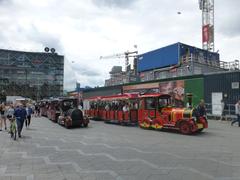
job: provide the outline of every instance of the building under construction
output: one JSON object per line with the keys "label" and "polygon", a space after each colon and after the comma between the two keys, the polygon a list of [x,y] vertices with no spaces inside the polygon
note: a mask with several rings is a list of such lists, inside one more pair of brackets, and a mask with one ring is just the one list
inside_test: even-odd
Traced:
{"label": "building under construction", "polygon": [[114,66],[110,72],[110,79],[105,80],[105,86],[110,86],[124,84],[133,82],[142,81],[142,82],[163,79],[185,76],[203,74],[214,72],[219,72],[233,70],[240,70],[239,61],[235,60],[231,62],[220,61],[220,57],[217,52],[213,52],[178,42],[178,43],[173,44],[151,51],[138,55],[134,58],[133,69],[131,69],[129,65],[124,72],[120,66]]}
{"label": "building under construction", "polygon": [[64,64],[64,57],[56,53],[36,52],[30,52],[16,51],[0,49],[0,89],[1,93],[10,96],[15,96],[19,95],[31,98],[37,100],[47,97],[63,96],[63,86]]}
{"label": "building under construction", "polygon": [[110,76],[110,78],[106,80],[105,81],[105,86],[111,86],[115,85],[124,84],[132,82],[134,82],[138,81],[138,77],[133,69],[132,70],[129,65],[128,67],[129,68],[125,71],[122,70],[122,66],[113,66],[111,71],[109,72]]}
{"label": "building under construction", "polygon": [[138,59],[138,64],[137,66],[141,81],[149,81],[153,80],[184,76],[210,73],[214,72],[234,70],[239,70],[239,61],[237,60],[230,62],[221,61],[218,53],[202,49],[192,46],[187,45],[182,43],[177,43],[155,50],[140,55]]}

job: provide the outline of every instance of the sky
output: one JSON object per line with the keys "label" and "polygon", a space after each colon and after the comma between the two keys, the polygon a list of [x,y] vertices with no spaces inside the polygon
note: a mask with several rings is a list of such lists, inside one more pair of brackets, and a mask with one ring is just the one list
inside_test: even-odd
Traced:
{"label": "sky", "polygon": [[[0,49],[7,49],[39,52],[43,52],[44,47],[55,48],[57,53],[64,56],[65,60],[64,69],[64,90],[74,90],[76,82],[80,83],[82,87],[89,86],[93,87],[98,86],[103,86],[105,79],[109,78],[109,72],[114,65],[120,65],[124,66],[124,59],[115,58],[111,59],[100,59],[99,57],[135,50],[134,45],[137,45],[137,49],[140,54],[175,43],[180,42],[201,48],[201,22],[201,12],[198,5],[198,0],[93,0],[0,0]],[[240,15],[240,1],[236,0],[217,0],[215,3],[215,51],[219,50],[221,60],[226,61],[232,61],[236,59],[240,59],[240,23],[239,19]]]}

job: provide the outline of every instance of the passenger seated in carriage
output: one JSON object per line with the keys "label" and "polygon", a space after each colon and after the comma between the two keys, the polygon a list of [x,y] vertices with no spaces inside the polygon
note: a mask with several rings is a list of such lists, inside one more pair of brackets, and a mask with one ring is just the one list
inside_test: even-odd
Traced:
{"label": "passenger seated in carriage", "polygon": [[122,111],[123,109],[123,112],[128,112],[129,110],[129,106],[127,102],[123,107]]}

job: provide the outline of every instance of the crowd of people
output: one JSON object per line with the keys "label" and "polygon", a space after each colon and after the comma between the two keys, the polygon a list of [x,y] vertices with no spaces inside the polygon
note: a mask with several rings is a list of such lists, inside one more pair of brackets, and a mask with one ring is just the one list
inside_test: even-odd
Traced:
{"label": "crowd of people", "polygon": [[18,137],[21,138],[21,134],[25,121],[25,125],[27,129],[30,126],[31,122],[31,118],[34,113],[36,116],[39,115],[40,110],[37,109],[40,107],[30,104],[28,104],[24,105],[20,103],[16,104],[7,104],[3,103],[1,104],[0,105],[0,131],[4,131],[3,130],[7,131],[9,130],[7,126],[7,121],[9,121],[9,122],[13,119],[17,120],[16,121],[17,127]]}

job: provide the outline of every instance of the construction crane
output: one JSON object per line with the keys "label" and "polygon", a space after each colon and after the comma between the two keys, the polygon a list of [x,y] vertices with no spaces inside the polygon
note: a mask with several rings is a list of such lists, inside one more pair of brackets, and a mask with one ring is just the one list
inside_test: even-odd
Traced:
{"label": "construction crane", "polygon": [[[100,56],[100,59],[106,59],[121,58],[125,58],[125,71],[127,71],[129,66],[129,59],[130,57],[137,58],[138,52],[139,51],[133,51],[129,52],[131,51],[127,51],[123,53],[112,54],[114,55],[102,56]],[[135,68],[135,63],[137,62],[134,62],[134,66]]]}
{"label": "construction crane", "polygon": [[206,50],[214,52],[214,0],[199,0],[199,8],[202,12],[202,48]]}

